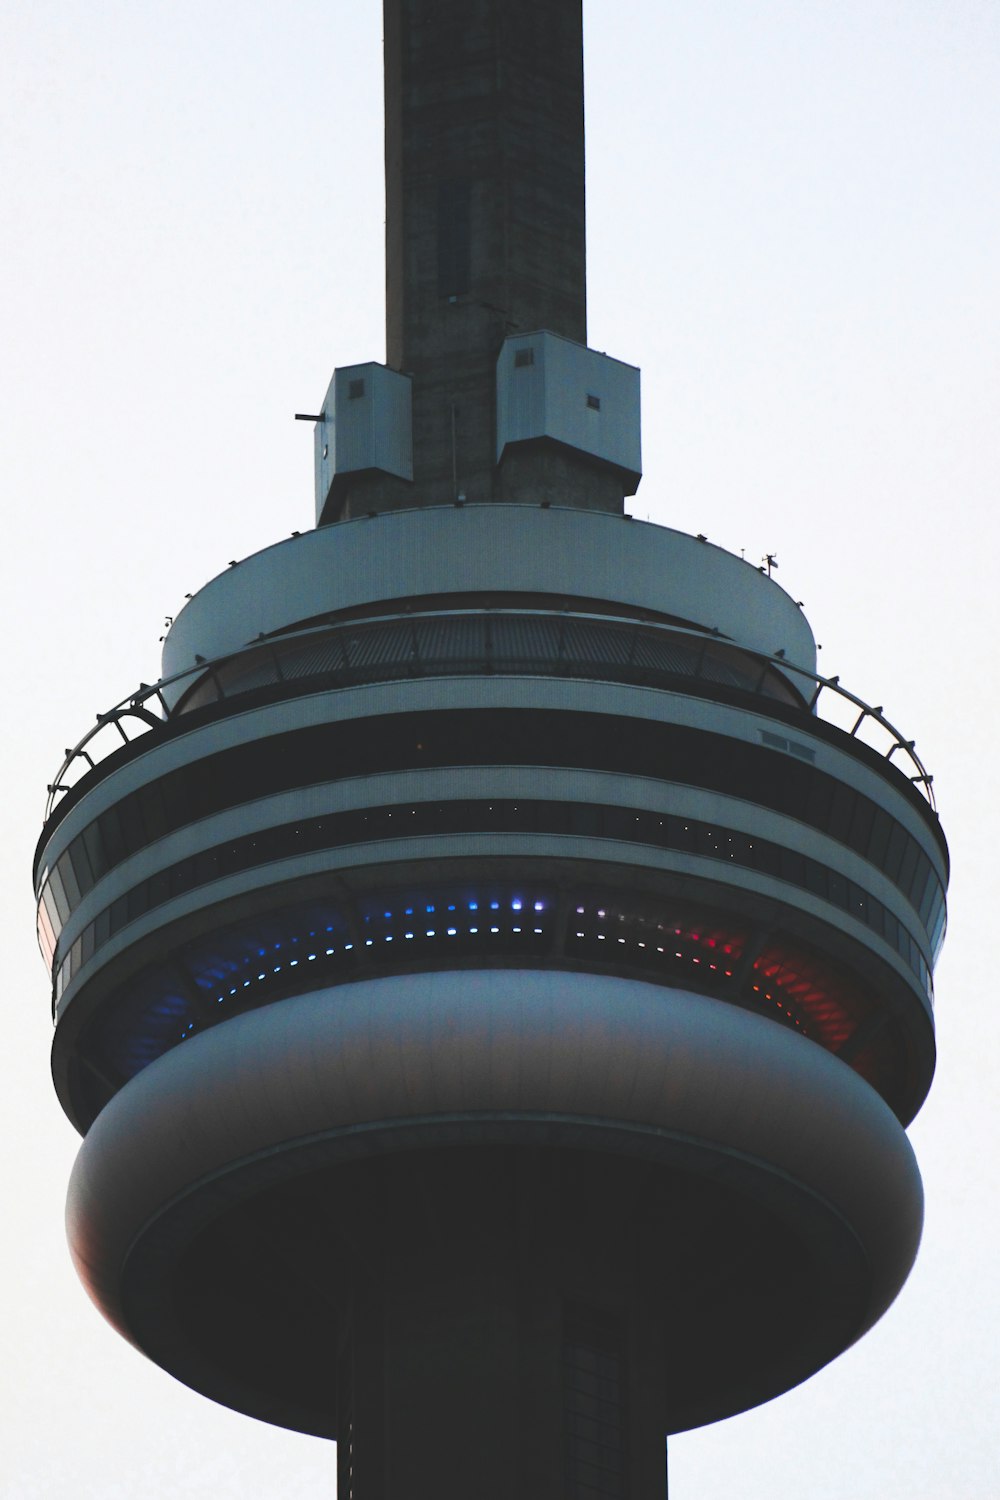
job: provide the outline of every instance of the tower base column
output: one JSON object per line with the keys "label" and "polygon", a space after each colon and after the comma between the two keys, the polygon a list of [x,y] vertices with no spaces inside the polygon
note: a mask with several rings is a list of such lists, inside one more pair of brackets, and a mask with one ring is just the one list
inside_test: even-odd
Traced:
{"label": "tower base column", "polygon": [[377,1216],[387,1234],[380,1256],[359,1274],[346,1331],[338,1429],[341,1500],[551,1500],[661,1500],[663,1493],[664,1348],[634,1239],[621,1233],[621,1211],[629,1221],[644,1173],[622,1169],[612,1158],[588,1160],[584,1183],[579,1163],[544,1151],[488,1149],[484,1153],[436,1152],[383,1161],[369,1191],[381,1199]]}

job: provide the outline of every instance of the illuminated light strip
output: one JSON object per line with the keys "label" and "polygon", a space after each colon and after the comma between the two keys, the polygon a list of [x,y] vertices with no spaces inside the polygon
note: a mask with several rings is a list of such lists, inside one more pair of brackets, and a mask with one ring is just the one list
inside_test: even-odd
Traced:
{"label": "illuminated light strip", "polygon": [[[814,972],[816,964],[793,950],[786,955],[773,950],[760,956],[753,967],[769,986],[752,985],[752,990],[774,1015],[829,1048],[837,1048],[856,1026],[857,1020]],[[683,945],[669,955],[672,960],[716,977],[716,983],[734,978],[733,968],[723,966],[722,956],[739,955],[745,948],[745,937],[699,924],[697,931],[687,931],[682,925],[668,928]],[[611,933],[588,931],[586,920],[570,937],[579,941],[610,940],[652,958],[654,948],[658,957],[669,957],[663,945],[649,941],[649,931],[668,931],[647,914],[612,911],[603,906],[595,909],[597,921],[613,925]],[[501,911],[539,913],[555,909],[552,902],[516,895],[481,903],[478,899],[423,901],[424,910],[433,915],[439,911],[476,913],[485,904],[496,917],[489,936],[546,935],[544,926],[501,926]],[[241,991],[252,987],[252,978],[239,979],[239,970],[285,948],[307,942],[304,934],[286,934],[268,946],[254,948],[252,955],[212,963],[212,970],[227,989],[215,997],[217,1005],[231,999],[239,1009]],[[165,1039],[160,1032],[133,1035],[129,1052],[141,1067],[163,1052]],[[425,929],[425,938],[437,944],[463,936],[478,936],[486,930],[470,924],[466,930],[456,924]],[[394,923],[416,914],[417,905],[358,914],[361,924]],[[263,967],[256,977],[258,985],[268,980],[285,985],[284,972],[300,965],[299,958]],[[352,953],[356,944],[345,942],[308,953],[305,961],[316,962],[321,956],[329,959]],[[399,936],[416,942],[418,935],[415,929],[400,933],[378,933],[361,941],[364,949],[372,948],[378,939],[387,944]],[[200,1028],[200,1021],[186,1018],[177,1040],[184,1040]],[[577,917],[587,917],[587,905],[576,906]],[[336,926],[327,923],[325,932],[332,935]],[[618,936],[625,924],[634,929]],[[696,945],[702,952],[693,954],[689,945]],[[246,996],[247,1004],[261,1003]]]}
{"label": "illuminated light strip", "polygon": [[[258,983],[283,972],[283,964],[272,965],[269,976],[267,970],[256,975]],[[509,900],[512,913],[524,910],[524,897],[515,896]],[[546,901],[538,899],[528,903],[533,912],[540,913],[546,911]],[[469,900],[465,904],[470,913],[478,912],[480,904],[478,900]],[[440,903],[424,902],[424,909],[429,914],[435,914]],[[460,935],[457,927],[448,927],[444,935],[452,939]],[[425,937],[433,939],[440,935],[437,928],[425,929]],[[499,912],[502,904],[499,900],[490,900],[490,910]],[[392,910],[383,910],[382,919],[391,922],[395,916]],[[337,951],[335,945],[324,950],[324,957],[335,957]],[[458,912],[458,902],[447,902],[447,911]],[[300,940],[298,934],[293,934],[283,942],[297,944]],[[181,1035],[186,1035],[195,1029],[196,1021],[191,1021]],[[513,926],[510,934],[521,936],[524,930],[521,926]],[[479,926],[469,926],[468,935],[479,936]],[[392,943],[395,934],[382,934],[383,943]],[[545,936],[543,927],[533,927],[533,935]],[[269,949],[261,947],[255,951],[259,957],[265,957]],[[498,925],[490,928],[491,935],[500,935],[502,930]],[[369,925],[373,919],[373,913],[367,913],[362,920]],[[283,940],[278,940],[271,946],[274,951],[280,950]],[[342,950],[346,953],[353,950],[354,944],[345,943]],[[374,947],[375,938],[367,938],[364,947]],[[216,997],[217,1004],[223,1004],[227,996],[221,994]],[[229,989],[229,997],[237,996],[238,986]],[[317,961],[318,953],[308,954],[308,961]],[[413,915],[415,907],[405,907],[406,915]],[[298,966],[299,959],[289,961],[288,968]],[[405,933],[409,940],[416,940],[417,933]],[[245,979],[242,988],[251,987],[252,980]],[[242,961],[245,966],[252,960],[248,957]],[[325,931],[332,932],[334,926],[328,925]]]}
{"label": "illuminated light strip", "polygon": [[[767,962],[758,961],[755,967],[774,986],[777,993],[765,992],[762,998],[802,1033],[808,1036],[815,1028],[817,1040],[827,1047],[836,1049],[853,1031],[856,1020],[840,1001],[811,975],[801,972],[798,964],[810,962],[797,956],[794,966],[787,957],[773,958]],[[703,948],[719,949],[731,957],[737,947],[730,935],[719,932],[710,934],[701,929],[687,933],[681,927],[673,927],[674,935]],[[705,963],[703,959],[682,949],[674,950],[673,959],[716,973],[720,972],[719,964]],[[597,908],[597,918],[607,920],[607,908]],[[630,919],[630,914],[619,912],[616,917],[619,923]],[[724,978],[733,978],[732,968],[722,968]],[[597,941],[606,941],[606,934],[596,933]],[[585,915],[586,907],[577,907],[577,915]],[[586,933],[577,931],[577,939],[586,939]],[[762,994],[760,986],[752,986],[753,993]],[[618,938],[618,943],[626,944],[628,939]],[[645,943],[638,941],[635,946],[645,948]]]}

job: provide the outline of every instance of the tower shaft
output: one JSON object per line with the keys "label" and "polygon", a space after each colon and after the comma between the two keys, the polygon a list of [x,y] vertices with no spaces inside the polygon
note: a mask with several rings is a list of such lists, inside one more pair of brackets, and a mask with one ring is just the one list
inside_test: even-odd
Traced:
{"label": "tower shaft", "polygon": [[582,27],[580,0],[444,0],[385,0],[387,364],[430,380],[445,378],[459,364],[491,376],[499,345],[508,334],[545,328],[580,343],[586,343],[586,284]]}
{"label": "tower shaft", "polygon": [[[662,1337],[663,1263],[649,1253],[649,1238],[631,1233],[647,1199],[649,1167],[606,1157],[584,1166],[573,1152],[491,1146],[480,1152],[454,1148],[385,1160],[379,1173],[341,1174],[337,1210],[351,1213],[351,1233],[363,1239],[350,1307],[342,1325],[337,1424],[339,1493],[362,1500],[399,1500],[429,1494],[441,1500],[551,1500],[555,1497],[662,1500],[667,1347]],[[385,1231],[375,1239],[364,1231],[376,1223]]]}
{"label": "tower shaft", "polygon": [[499,499],[495,455],[494,376],[499,348],[509,334],[545,328],[586,344],[584,139],[581,0],[560,0],[542,5],[526,0],[385,0],[387,364],[413,376],[414,483],[422,502]]}
{"label": "tower shaft", "polygon": [[412,381],[412,483],[375,470],[352,480],[349,494],[323,514],[326,521],[387,509],[455,502],[530,501],[621,511],[624,491],[620,478],[582,453],[535,446],[497,462],[496,363],[505,340],[542,329],[583,347],[586,343],[586,250],[582,31],[581,0],[384,0],[385,94],[387,365]]}

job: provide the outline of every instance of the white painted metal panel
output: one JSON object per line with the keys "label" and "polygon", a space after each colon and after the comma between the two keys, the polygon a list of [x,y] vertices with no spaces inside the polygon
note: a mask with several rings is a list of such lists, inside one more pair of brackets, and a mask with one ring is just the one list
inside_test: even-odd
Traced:
{"label": "white painted metal panel", "polygon": [[377,363],[369,362],[335,370],[325,397],[321,419],[315,424],[314,441],[317,518],[320,514],[336,479],[345,475],[375,469],[406,480],[412,480],[412,403],[410,378]]}
{"label": "white painted metal panel", "polygon": [[547,438],[603,461],[627,476],[633,494],[641,474],[640,370],[547,331],[508,338],[501,351],[497,366],[497,461],[508,444]]}

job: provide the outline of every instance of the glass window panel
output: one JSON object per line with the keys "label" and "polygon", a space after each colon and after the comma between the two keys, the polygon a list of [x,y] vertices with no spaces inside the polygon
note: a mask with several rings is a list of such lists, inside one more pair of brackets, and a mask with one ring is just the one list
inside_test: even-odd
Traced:
{"label": "glass window panel", "polygon": [[813,826],[825,831],[830,828],[833,812],[835,784],[831,778],[822,775],[811,777],[806,808],[806,820]]}
{"label": "glass window panel", "polygon": [[828,898],[832,903],[845,910],[849,908],[848,891],[848,883],[845,877],[831,869],[828,873]]}
{"label": "glass window panel", "polygon": [[901,889],[909,898],[916,880],[918,868],[923,859],[919,846],[911,835],[906,835],[903,856],[900,869],[898,882]]}
{"label": "glass window panel", "polygon": [[884,865],[885,872],[894,883],[899,879],[908,836],[903,828],[898,824],[894,822],[891,829]]}
{"label": "glass window panel", "polygon": [[70,914],[70,909],[57,864],[50,872],[48,887],[54,901],[59,920],[59,929],[67,921]]}
{"label": "glass window panel", "polygon": [[109,858],[101,834],[99,821],[95,820],[82,833],[81,840],[85,847],[95,883],[109,869]]}
{"label": "glass window panel", "polygon": [[828,828],[831,835],[839,841],[846,844],[850,843],[852,821],[854,816],[857,796],[853,790],[841,783],[836,783],[833,788],[832,798],[830,806]]}
{"label": "glass window panel", "polygon": [[946,921],[946,909],[943,894],[939,889],[930,909],[926,924],[932,940],[933,949],[936,953],[945,929]]}
{"label": "glass window panel", "polygon": [[776,877],[780,877],[781,871],[780,849],[772,841],[755,839],[750,841],[750,852],[753,868]]}
{"label": "glass window panel", "polygon": [[866,892],[852,882],[847,882],[847,909],[858,919],[870,925],[870,899]]}
{"label": "glass window panel", "polygon": [[51,921],[43,901],[39,901],[37,909],[37,933],[39,945],[46,963],[51,968],[56,946],[56,935],[53,929]]}
{"label": "glass window panel", "polygon": [[56,864],[71,911],[79,905],[81,895],[68,850],[61,855]]}
{"label": "glass window panel", "polygon": [[144,914],[149,908],[149,888],[147,882],[141,882],[129,890],[127,897],[128,920],[132,921]]}
{"label": "glass window panel", "polygon": [[154,908],[170,898],[170,877],[169,870],[162,870],[155,873],[149,880],[149,891],[150,909]]}
{"label": "glass window panel", "polygon": [[876,811],[875,805],[867,798],[858,794],[854,794],[854,807],[848,842],[851,847],[864,855],[869,856]]}
{"label": "glass window panel", "polygon": [[892,912],[886,907],[880,903],[877,915],[878,929],[883,939],[901,955],[906,956],[905,931]]}
{"label": "glass window panel", "polygon": [[170,880],[171,896],[182,894],[191,889],[195,882],[195,861],[193,857],[188,857],[170,868],[169,874]]}
{"label": "glass window panel", "polygon": [[892,829],[892,821],[882,809],[874,809],[872,825],[867,854],[869,859],[877,868],[884,869],[887,848]]}
{"label": "glass window panel", "polygon": [[134,854],[144,847],[147,841],[139,794],[131,793],[118,804],[118,824],[124,849],[128,855]]}
{"label": "glass window panel", "polygon": [[153,841],[162,837],[171,830],[165,805],[160,789],[160,783],[152,783],[139,790],[137,796],[148,841]]}
{"label": "glass window panel", "polygon": [[81,899],[92,889],[95,880],[85,841],[82,836],[73,840],[67,851],[71,861]]}
{"label": "glass window panel", "polygon": [[63,920],[59,915],[54,896],[49,882],[47,880],[41,891],[40,906],[45,912],[53,935],[53,944],[57,940],[63,926]]}
{"label": "glass window panel", "polygon": [[926,867],[926,876],[923,886],[914,895],[914,901],[922,921],[927,925],[933,912],[941,899],[941,885],[928,861]]}
{"label": "glass window panel", "polygon": [[97,821],[101,842],[106,853],[107,863],[106,868],[111,869],[126,857],[127,849],[121,833],[118,811],[118,807],[111,807],[101,814]]}
{"label": "glass window panel", "polygon": [[600,811],[594,806],[583,804],[574,804],[572,819],[573,826],[572,830],[576,835],[591,836],[599,836],[601,829]]}
{"label": "glass window panel", "polygon": [[777,767],[777,800],[771,803],[792,816],[809,821],[810,784],[815,780],[815,773],[809,773],[786,755],[776,755]]}

